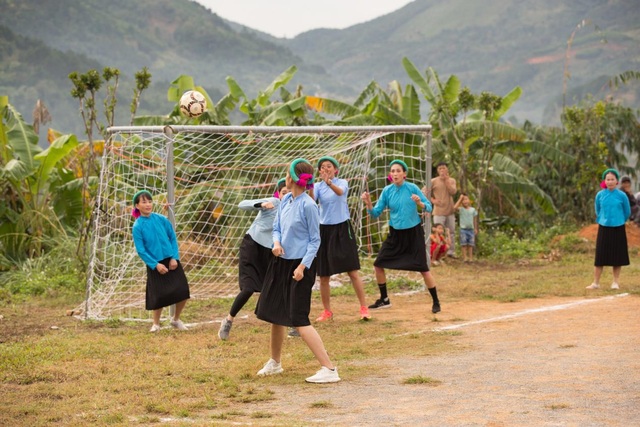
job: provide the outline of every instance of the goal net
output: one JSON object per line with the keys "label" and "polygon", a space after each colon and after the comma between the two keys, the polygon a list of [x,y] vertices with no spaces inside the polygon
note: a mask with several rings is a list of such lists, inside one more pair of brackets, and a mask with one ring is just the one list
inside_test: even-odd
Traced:
{"label": "goal net", "polygon": [[399,158],[409,165],[408,180],[422,187],[431,177],[430,126],[347,127],[249,127],[181,126],[111,127],[103,156],[91,243],[86,299],[79,309],[81,317],[94,319],[117,318],[146,319],[150,316],[144,309],[146,277],[146,267],[136,253],[132,238],[132,197],[139,189],[148,189],[153,195],[155,212],[168,216],[176,231],[181,259],[189,281],[192,298],[200,299],[235,295],[238,290],[238,254],[240,243],[256,215],[237,208],[240,201],[272,197],[278,180],[285,177],[288,164],[298,156],[307,159],[315,166],[319,158],[330,154],[340,162],[339,177],[347,180],[349,185],[348,201],[353,225],[362,257],[374,256],[386,235],[388,218],[385,214],[374,220],[367,215],[360,197],[363,191],[370,191],[374,204],[386,184],[390,161]]}

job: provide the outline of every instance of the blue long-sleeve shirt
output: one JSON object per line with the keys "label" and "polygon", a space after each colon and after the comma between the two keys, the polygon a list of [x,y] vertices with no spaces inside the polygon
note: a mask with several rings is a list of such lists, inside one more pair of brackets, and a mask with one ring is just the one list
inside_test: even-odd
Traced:
{"label": "blue long-sleeve shirt", "polygon": [[281,201],[273,226],[272,238],[274,243],[278,241],[284,250],[282,258],[291,260],[300,259],[302,264],[309,268],[313,261],[320,245],[320,234],[319,230],[320,222],[319,209],[317,205],[306,192],[294,198],[292,193],[287,193]]}
{"label": "blue long-sleeve shirt", "polygon": [[149,217],[141,216],[135,220],[132,230],[133,238],[135,247],[138,254],[145,264],[154,270],[161,260],[168,258],[172,258],[179,261],[179,253],[176,235],[171,223],[165,216],[155,213],[151,213]]}
{"label": "blue long-sleeve shirt", "polygon": [[595,206],[596,220],[599,225],[610,227],[617,227],[625,224],[630,215],[631,211],[629,200],[626,194],[622,191],[618,189],[608,190],[610,189],[603,189],[597,193],[595,200]]}
{"label": "blue long-sleeve shirt", "polygon": [[417,204],[411,198],[412,194],[417,194],[420,198],[421,202],[425,205],[424,209],[428,212],[432,212],[432,206],[423,193],[415,184],[405,181],[401,185],[391,184],[386,186],[383,190],[375,206],[369,212],[372,216],[376,218],[381,215],[385,208],[389,208],[390,212],[390,216],[389,225],[395,229],[399,230],[413,228],[421,222]]}
{"label": "blue long-sleeve shirt", "polygon": [[343,194],[339,196],[323,181],[315,183],[313,193],[315,200],[319,202],[320,210],[320,223],[324,225],[333,225],[342,223],[350,219],[349,211],[347,202],[348,190],[349,188],[346,180],[337,178],[333,178],[331,183],[343,190]]}
{"label": "blue long-sleeve shirt", "polygon": [[[238,207],[243,210],[250,211],[258,211],[257,215],[247,232],[255,242],[266,248],[273,248],[272,234],[274,219],[275,219],[280,201],[278,198],[272,197],[252,200],[245,200],[239,203]],[[271,209],[267,209],[260,206],[266,202],[271,202],[275,207]]]}

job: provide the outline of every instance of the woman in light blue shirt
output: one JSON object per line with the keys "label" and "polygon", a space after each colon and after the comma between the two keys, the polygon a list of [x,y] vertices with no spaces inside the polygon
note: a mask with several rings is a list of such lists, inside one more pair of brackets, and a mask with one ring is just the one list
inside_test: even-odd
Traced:
{"label": "woman in light blue shirt", "polygon": [[601,276],[604,266],[613,266],[613,282],[610,289],[619,289],[619,278],[622,266],[630,264],[628,252],[625,224],[631,213],[630,203],[626,194],[617,188],[620,173],[615,169],[608,169],[601,175],[606,187],[597,193],[594,204],[596,217],[598,225],[598,233],[596,241],[596,249],[594,267],[594,281],[586,289],[598,289]]}
{"label": "woman in light blue shirt", "polygon": [[384,188],[377,203],[373,206],[368,192],[362,193],[362,198],[370,215],[376,219],[386,209],[390,210],[389,233],[380,250],[374,263],[376,279],[380,292],[380,298],[373,304],[368,307],[371,309],[390,308],[391,304],[387,294],[385,268],[414,271],[420,272],[433,300],[432,312],[436,313],[441,311],[440,303],[437,294],[435,281],[427,265],[425,236],[419,210],[432,211],[432,206],[418,186],[406,181],[408,167],[404,161],[395,159],[390,164],[389,180],[393,182]]}
{"label": "woman in light blue shirt", "polygon": [[243,239],[239,251],[239,263],[238,267],[240,291],[235,298],[227,317],[222,320],[218,335],[220,339],[224,340],[228,339],[235,317],[255,292],[261,292],[263,283],[269,263],[272,257],[272,233],[274,221],[281,198],[290,191],[285,187],[286,179],[284,178],[277,182],[273,197],[253,200],[244,200],[237,205],[241,210],[250,211],[258,211],[257,215]]}
{"label": "woman in light blue shirt", "polygon": [[307,383],[328,383],[340,381],[337,369],[330,360],[321,338],[309,320],[312,288],[316,278],[316,266],[315,259],[320,243],[320,219],[318,206],[305,191],[313,187],[313,167],[306,159],[296,159],[290,164],[286,178],[286,186],[292,191],[282,199],[273,226],[273,257],[268,268],[260,297],[255,311],[258,318],[272,324],[270,346],[271,358],[258,373],[259,376],[278,374],[283,372],[281,361],[282,348],[287,326],[296,328],[301,337],[321,365],[320,370],[313,376],[306,378]]}
{"label": "woman in light blue shirt", "polygon": [[317,165],[321,180],[315,183],[311,195],[319,203],[320,211],[320,224],[321,244],[317,255],[318,269],[321,297],[324,310],[315,321],[321,322],[333,319],[330,303],[330,275],[342,273],[347,273],[351,281],[360,305],[359,315],[361,320],[369,320],[371,316],[366,305],[364,286],[359,274],[360,265],[355,234],[351,225],[347,201],[349,186],[346,180],[338,178],[339,162],[331,156],[324,156],[318,160]]}

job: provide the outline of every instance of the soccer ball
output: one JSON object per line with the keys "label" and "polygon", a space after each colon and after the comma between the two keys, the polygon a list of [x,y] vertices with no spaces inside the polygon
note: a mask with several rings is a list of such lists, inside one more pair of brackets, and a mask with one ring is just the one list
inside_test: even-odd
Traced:
{"label": "soccer ball", "polygon": [[206,100],[204,96],[199,91],[190,90],[183,94],[180,100],[180,109],[183,115],[192,118],[198,117],[203,114],[206,110]]}

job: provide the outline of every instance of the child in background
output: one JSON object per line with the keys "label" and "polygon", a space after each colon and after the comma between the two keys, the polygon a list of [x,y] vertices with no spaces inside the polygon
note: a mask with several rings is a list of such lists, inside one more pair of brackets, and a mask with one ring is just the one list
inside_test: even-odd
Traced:
{"label": "child in background", "polygon": [[473,262],[473,252],[475,245],[475,237],[478,233],[478,214],[475,208],[471,207],[471,203],[469,197],[465,194],[463,192],[453,208],[458,211],[460,224],[460,244],[462,249],[463,259],[464,262]]}
{"label": "child in background", "polygon": [[285,186],[286,179],[284,178],[277,182],[276,190],[273,196],[265,199],[245,200],[239,203],[238,207],[243,210],[250,211],[258,211],[257,215],[244,237],[239,249],[239,265],[238,270],[240,291],[237,295],[226,318],[222,320],[218,335],[220,339],[224,340],[228,339],[234,318],[255,292],[261,292],[263,283],[267,268],[272,257],[272,238],[273,224],[281,198],[290,191]]}
{"label": "child in background", "polygon": [[432,226],[432,232],[430,236],[430,253],[431,261],[433,265],[439,265],[440,261],[444,259],[447,253],[449,246],[449,242],[450,240],[447,234],[444,225],[439,223]]}
{"label": "child in background", "polygon": [[313,167],[306,159],[296,159],[290,164],[286,179],[286,186],[292,191],[282,199],[273,225],[273,257],[269,265],[255,312],[258,318],[271,323],[270,353],[271,357],[257,375],[261,376],[279,374],[283,372],[281,361],[282,349],[287,327],[293,326],[297,329],[302,339],[312,352],[321,366],[320,370],[314,375],[305,379],[311,383],[331,383],[340,381],[337,369],[330,360],[320,336],[309,320],[312,290],[316,276],[316,254],[320,245],[320,218],[318,206],[305,191],[313,187]]}
{"label": "child in background", "polygon": [[181,330],[187,329],[179,318],[190,296],[188,281],[179,260],[179,254],[176,235],[171,223],[165,216],[153,213],[153,203],[151,193],[145,189],[136,193],[133,198],[134,209],[132,215],[136,218],[132,230],[136,251],[147,267],[146,299],[146,310],[153,310],[153,324],[149,332],[156,332],[160,330],[160,319],[163,308],[175,304],[175,313],[169,324],[174,328]]}

